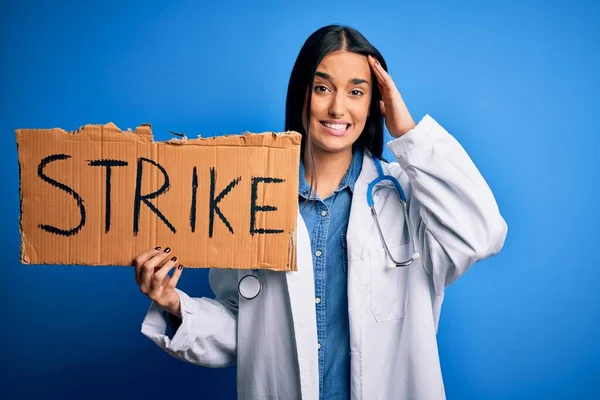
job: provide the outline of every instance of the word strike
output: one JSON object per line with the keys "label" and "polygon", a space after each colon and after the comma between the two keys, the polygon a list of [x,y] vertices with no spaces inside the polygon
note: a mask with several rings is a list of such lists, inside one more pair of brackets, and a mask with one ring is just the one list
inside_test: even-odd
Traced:
{"label": "word strike", "polygon": [[[167,191],[169,187],[169,177],[165,168],[158,163],[148,158],[139,157],[137,161],[135,193],[133,201],[133,232],[136,237],[139,230],[139,217],[142,204],[149,208],[174,234],[178,231],[167,218],[151,201]],[[86,224],[86,211],[83,198],[71,187],[48,176],[45,172],[45,168],[51,163],[69,159],[71,156],[64,154],[54,154],[43,158],[38,166],[38,175],[42,180],[72,196],[75,200],[80,213],[80,220],[78,225],[68,230],[45,224],[38,225],[43,230],[55,234],[66,236],[76,235]],[[272,212],[278,210],[274,205],[257,205],[258,184],[265,184],[284,183],[283,179],[272,177],[251,177],[250,216],[249,229],[250,235],[261,234],[281,234],[284,230],[260,228],[256,227],[256,212]],[[228,185],[217,194],[216,183],[216,171],[213,166],[210,171],[209,218],[208,234],[212,239],[214,228],[215,215],[217,215],[230,232],[234,234],[233,228],[219,207],[219,203],[236,187],[242,178],[233,179]],[[105,233],[110,232],[111,222],[111,186],[112,168],[127,167],[128,163],[122,160],[104,159],[87,161],[90,167],[104,167],[106,192],[105,201]],[[143,194],[141,191],[145,168],[157,168],[164,177],[164,182],[160,188],[150,193]],[[196,231],[196,207],[198,183],[197,167],[193,167],[191,190],[191,204],[189,218],[191,233]]]}

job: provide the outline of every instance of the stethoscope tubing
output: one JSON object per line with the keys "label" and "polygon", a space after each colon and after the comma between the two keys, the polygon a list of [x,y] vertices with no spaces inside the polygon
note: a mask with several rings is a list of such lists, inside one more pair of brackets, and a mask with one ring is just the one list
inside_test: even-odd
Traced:
{"label": "stethoscope tubing", "polygon": [[[393,267],[405,267],[410,265],[416,260],[420,258],[420,254],[416,252],[408,218],[406,196],[399,182],[396,178],[389,175],[385,175],[380,160],[374,157],[374,161],[378,172],[378,177],[373,180],[368,186],[367,191],[367,202],[376,226],[381,242],[388,257],[391,261]],[[394,258],[391,252],[383,234],[375,208],[373,197],[377,190],[384,188],[389,188],[389,186],[382,186],[376,187],[377,184],[384,181],[390,181],[398,196],[403,210],[405,224],[407,225],[410,245],[413,250],[412,256],[407,260],[403,261],[399,261]]]}

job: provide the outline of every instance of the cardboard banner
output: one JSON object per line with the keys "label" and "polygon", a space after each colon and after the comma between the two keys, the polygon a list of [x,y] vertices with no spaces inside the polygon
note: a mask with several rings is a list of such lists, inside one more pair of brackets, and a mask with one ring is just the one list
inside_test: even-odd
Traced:
{"label": "cardboard banner", "polygon": [[21,216],[21,263],[29,264],[130,265],[138,253],[157,246],[171,247],[172,252],[185,267],[202,267],[296,271],[295,237],[298,206],[298,175],[301,135],[295,132],[233,135],[201,139],[174,139],[167,142],[154,142],[150,126],[145,125],[123,132],[113,124],[104,125],[88,125],[69,133],[61,129],[17,129],[16,134],[20,172]]}

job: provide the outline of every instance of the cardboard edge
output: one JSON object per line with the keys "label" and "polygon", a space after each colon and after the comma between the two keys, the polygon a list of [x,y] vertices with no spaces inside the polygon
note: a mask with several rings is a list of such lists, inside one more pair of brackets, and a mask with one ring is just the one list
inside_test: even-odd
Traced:
{"label": "cardboard edge", "polygon": [[[285,131],[277,132],[271,131],[255,132],[245,131],[241,133],[229,133],[206,137],[202,137],[199,133],[195,138],[189,138],[185,135],[179,138],[172,138],[166,141],[156,143],[163,143],[179,145],[188,143],[192,144],[205,143],[211,141],[237,137],[260,136],[287,137],[291,139],[297,139],[301,140],[301,134],[296,131]],[[141,124],[141,126],[150,128],[150,124]],[[139,128],[136,128],[136,133]]]}
{"label": "cardboard edge", "polygon": [[[20,244],[20,255],[19,259],[22,264],[31,264],[31,263],[26,254],[25,249],[25,235],[23,231],[23,227],[22,223],[23,219],[23,204],[22,181],[23,183],[22,174],[21,162],[18,156],[17,160],[18,164],[19,184],[19,222]],[[17,149],[17,153],[20,154],[18,148],[19,146],[18,139],[16,143]],[[14,130],[16,131],[18,136],[18,131]]]}
{"label": "cardboard edge", "polygon": [[188,143],[193,144],[205,143],[216,140],[229,138],[255,136],[266,136],[271,135],[274,137],[285,137],[292,141],[293,146],[300,144],[302,135],[296,131],[282,131],[280,132],[266,131],[254,133],[247,131],[240,133],[232,133],[206,137],[199,135],[195,138],[190,139],[184,136],[183,138],[174,138],[167,141],[163,141],[155,142],[150,123],[143,123],[134,129],[128,128],[122,131],[114,122],[109,122],[104,124],[86,124],[81,126],[75,130],[69,131],[59,127],[44,129],[46,128],[21,128],[15,129],[17,140],[26,131],[55,131],[65,135],[76,135],[85,133],[85,131],[97,129],[102,130],[109,130],[120,134],[133,135],[149,143],[162,143],[179,145]]}
{"label": "cardboard edge", "polygon": [[293,231],[289,235],[289,245],[288,250],[289,254],[288,263],[287,267],[285,271],[298,271],[297,267],[296,252],[296,234],[297,230],[295,225]]}
{"label": "cardboard edge", "polygon": [[134,131],[130,128],[122,131],[114,122],[109,122],[104,124],[85,124],[74,130],[68,131],[60,127],[48,128],[19,128],[15,129],[17,140],[26,131],[53,131],[63,135],[77,135],[85,133],[88,130],[106,130],[113,131],[120,134],[132,134],[149,142],[154,143],[153,136],[150,123],[141,123]]}
{"label": "cardboard edge", "polygon": [[258,136],[288,137],[293,139],[296,138],[301,139],[302,135],[296,131],[283,131],[277,132],[273,131],[253,132],[245,131],[241,133],[231,133],[215,135],[213,136],[203,137],[199,135],[195,138],[191,138],[184,137],[181,139],[176,139],[179,140],[185,139],[193,141],[210,141],[222,139],[239,137]]}
{"label": "cardboard edge", "polygon": [[[273,131],[251,132],[247,130],[241,133],[232,133],[224,134],[216,136],[212,136],[203,138],[204,139],[212,139],[224,137],[247,136],[263,135],[284,136],[289,136],[302,135],[296,131],[283,131],[277,132]],[[198,137],[201,138],[200,134]]]}

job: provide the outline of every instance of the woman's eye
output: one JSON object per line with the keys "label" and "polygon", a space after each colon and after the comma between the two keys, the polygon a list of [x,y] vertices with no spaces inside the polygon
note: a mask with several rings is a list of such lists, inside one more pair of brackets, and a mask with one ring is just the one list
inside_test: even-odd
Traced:
{"label": "woman's eye", "polygon": [[315,91],[319,93],[322,93],[328,90],[329,89],[325,86],[321,85],[316,85],[314,88]]}
{"label": "woman's eye", "polygon": [[359,96],[363,94],[363,92],[359,90],[356,90],[356,89],[349,92],[354,96]]}

